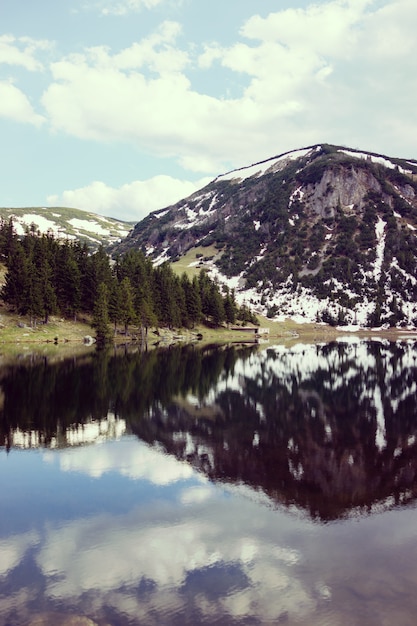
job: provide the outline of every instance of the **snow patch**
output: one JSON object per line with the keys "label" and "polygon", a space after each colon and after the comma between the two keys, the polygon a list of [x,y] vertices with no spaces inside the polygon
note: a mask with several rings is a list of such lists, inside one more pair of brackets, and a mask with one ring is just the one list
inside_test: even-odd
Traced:
{"label": "snow patch", "polygon": [[291,195],[289,201],[289,208],[290,208],[295,200],[303,201],[302,200],[303,198],[305,193],[302,189],[302,188],[300,185]]}
{"label": "snow patch", "polygon": [[375,231],[377,240],[376,257],[374,265],[374,277],[377,282],[381,276],[382,262],[383,264],[385,245],[385,229],[386,223],[379,215],[378,221],[375,226]]}
{"label": "snow patch", "polygon": [[155,260],[154,258],[153,264],[154,266],[158,266],[163,264],[165,262],[170,261],[170,258],[167,252],[167,250],[164,250]]}
{"label": "snow patch", "polygon": [[156,214],[156,213],[153,214],[155,218],[159,219],[165,216],[169,211],[169,209],[166,210],[161,212]]}
{"label": "snow patch", "polygon": [[257,176],[258,177],[271,172],[278,171],[284,167],[289,162],[307,155],[312,152],[312,148],[306,148],[282,154],[282,155],[265,160],[252,165],[236,169],[219,176],[214,180],[217,182],[223,180],[244,180],[253,176]]}
{"label": "snow patch", "polygon": [[109,229],[105,229],[99,224],[95,221],[83,220],[77,218],[73,218],[67,221],[75,228],[94,233],[100,235],[110,235]]}
{"label": "snow patch", "polygon": [[58,234],[60,230],[59,225],[55,222],[37,214],[25,214],[21,217],[13,216],[13,223],[17,234],[21,235],[25,234],[25,227],[29,227],[33,224],[42,232],[52,231],[54,234]]}
{"label": "snow patch", "polygon": [[[358,152],[341,149],[337,151],[352,157],[371,161],[373,163],[380,164],[390,169],[398,169],[399,172],[403,174],[410,174],[414,173],[411,170],[405,169],[386,158],[381,156],[373,155],[368,153]],[[406,162],[412,165],[416,165],[408,161]]]}

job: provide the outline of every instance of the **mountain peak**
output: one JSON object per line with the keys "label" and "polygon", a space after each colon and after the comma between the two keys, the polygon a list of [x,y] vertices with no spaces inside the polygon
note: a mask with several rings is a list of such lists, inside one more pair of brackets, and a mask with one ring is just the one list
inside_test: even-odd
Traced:
{"label": "mountain peak", "polygon": [[245,166],[231,170],[216,177],[213,182],[216,182],[224,180],[242,180],[256,175],[256,177],[282,169],[291,161],[310,154],[321,149],[321,145],[315,145],[304,148],[285,152],[273,157]]}
{"label": "mountain peak", "polygon": [[284,316],[311,321],[368,326],[417,324],[416,238],[417,224],[417,162],[341,146],[318,144],[281,154],[218,176],[209,185],[174,205],[153,213],[139,223],[117,250],[139,246],[157,262],[165,260],[175,261],[191,250],[203,247],[210,251],[199,265],[236,290],[237,297],[272,318]]}

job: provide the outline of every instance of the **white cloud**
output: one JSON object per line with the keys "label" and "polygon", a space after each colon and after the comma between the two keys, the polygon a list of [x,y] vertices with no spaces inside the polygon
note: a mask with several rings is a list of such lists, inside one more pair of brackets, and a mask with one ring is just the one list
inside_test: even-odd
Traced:
{"label": "white cloud", "polygon": [[108,54],[104,56],[106,63],[111,63],[119,70],[130,70],[145,67],[148,72],[153,72],[162,76],[173,73],[179,72],[185,68],[190,62],[188,54],[174,47],[175,41],[181,32],[181,27],[179,23],[171,21],[164,21],[156,31],[149,36],[145,38],[139,43],[135,43],[129,48],[123,50],[112,57]]}
{"label": "white cloud", "polygon": [[12,66],[20,66],[29,71],[40,71],[44,69],[44,64],[40,61],[35,56],[38,51],[44,51],[51,48],[51,43],[45,40],[37,40],[27,37],[23,37],[17,38],[11,35],[2,35],[0,38],[0,64],[6,64]]}
{"label": "white cloud", "polygon": [[411,71],[413,66],[415,71],[417,60],[417,40],[415,36],[415,25],[417,21],[417,4],[412,0],[395,0],[387,3],[368,17],[365,24],[366,32],[363,42],[366,47],[366,52],[370,59],[386,63],[398,63],[402,57],[406,69]]}
{"label": "white cloud", "polygon": [[373,0],[337,0],[318,4],[312,4],[305,9],[293,8],[270,14],[266,19],[256,15],[249,19],[241,30],[241,34],[247,38],[261,41],[265,43],[280,43],[291,51],[300,50],[319,55],[345,56],[357,42],[359,32],[354,29],[363,20],[367,7],[373,4]]}
{"label": "white cloud", "polygon": [[[406,119],[409,133],[414,129],[413,100],[410,86],[415,93],[415,78],[410,69],[416,64],[415,39],[411,26],[413,20],[405,20],[406,10],[415,15],[417,9],[407,0],[386,3],[383,8],[372,11],[373,2],[369,0],[337,0],[273,13],[264,18],[253,16],[241,27],[240,34],[242,39],[229,47],[222,47],[216,43],[204,46],[200,54],[191,48],[183,51],[176,43],[181,30],[176,22],[164,22],[159,29],[144,39],[117,53],[103,47],[87,50],[82,54],[69,56],[52,65],[53,81],[43,95],[43,102],[53,128],[84,139],[131,142],[157,156],[174,158],[184,167],[194,171],[218,173],[233,166],[264,158],[280,151],[322,141],[360,145],[379,132],[378,119],[390,129],[398,118]],[[203,72],[218,64],[234,74],[239,81],[243,75],[248,82],[240,98],[214,96],[195,89],[188,74],[189,68],[198,67]],[[409,74],[401,73],[401,88],[408,96],[398,101],[398,67],[387,68],[383,32],[390,33],[390,47],[395,49],[397,67],[401,56]],[[402,51],[402,37],[405,32],[406,49]]]}
{"label": "white cloud", "polygon": [[101,3],[101,13],[104,15],[124,16],[132,12],[137,12],[143,9],[153,9],[166,0],[121,0],[117,2],[113,0],[109,0]]}
{"label": "white cloud", "polygon": [[10,82],[0,82],[0,117],[4,117],[19,122],[31,124],[37,126],[42,125],[45,120],[42,116],[36,113],[32,107],[26,95]]}
{"label": "white cloud", "polygon": [[52,195],[47,198],[48,204],[52,206],[68,206],[90,211],[97,214],[129,221],[139,220],[143,218],[150,212],[170,205],[188,196],[209,182],[211,178],[205,178],[195,182],[177,179],[166,175],[158,175],[147,180],[130,182],[118,188],[113,188],[100,181],[94,181],[90,185],[77,189],[64,191],[60,196]]}

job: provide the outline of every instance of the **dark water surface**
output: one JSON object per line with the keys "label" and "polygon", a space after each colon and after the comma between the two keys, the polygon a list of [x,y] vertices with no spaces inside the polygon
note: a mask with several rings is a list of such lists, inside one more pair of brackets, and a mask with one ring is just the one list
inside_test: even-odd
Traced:
{"label": "dark water surface", "polygon": [[0,625],[79,625],[241,625],[278,624],[312,626],[415,626],[417,619],[417,346],[414,341],[395,343],[342,341],[321,346],[218,348],[183,347],[151,352],[99,354],[51,363],[43,359],[26,360],[0,370]]}

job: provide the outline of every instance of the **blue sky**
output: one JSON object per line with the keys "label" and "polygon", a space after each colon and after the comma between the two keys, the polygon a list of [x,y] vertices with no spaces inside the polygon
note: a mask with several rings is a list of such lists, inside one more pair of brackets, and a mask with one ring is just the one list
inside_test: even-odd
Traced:
{"label": "blue sky", "polygon": [[417,3],[413,0],[261,0],[75,0],[0,0],[0,134],[3,146],[0,155],[0,206],[71,206],[126,220],[138,221],[153,210],[169,205],[191,193],[222,172],[314,143],[329,142],[406,158],[416,158],[417,98]]}

